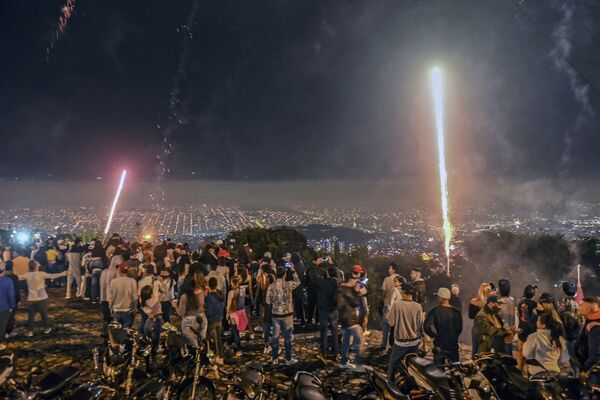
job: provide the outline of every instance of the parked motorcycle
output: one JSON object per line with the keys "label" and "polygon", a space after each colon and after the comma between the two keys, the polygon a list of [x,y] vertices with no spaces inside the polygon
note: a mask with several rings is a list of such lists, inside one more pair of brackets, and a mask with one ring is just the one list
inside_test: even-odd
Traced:
{"label": "parked motorcycle", "polygon": [[15,365],[14,360],[14,354],[6,355],[0,357],[0,398],[4,399],[23,400],[38,400],[63,399],[65,393],[74,383],[81,373],[81,366],[75,364],[62,366],[45,373],[39,369],[33,368],[25,383],[21,383],[12,377]]}
{"label": "parked motorcycle", "polygon": [[241,376],[236,373],[229,373],[225,371],[220,371],[226,378],[221,380],[227,384],[226,393],[220,398],[223,400],[266,400],[274,392],[274,388],[266,382],[263,368],[255,365],[247,368]]}

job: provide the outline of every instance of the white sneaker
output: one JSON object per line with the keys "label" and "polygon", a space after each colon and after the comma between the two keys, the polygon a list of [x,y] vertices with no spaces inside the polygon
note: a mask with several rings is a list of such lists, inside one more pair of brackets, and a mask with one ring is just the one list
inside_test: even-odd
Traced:
{"label": "white sneaker", "polygon": [[255,337],[254,333],[250,333],[249,335],[249,339],[254,339]]}
{"label": "white sneaker", "polygon": [[254,328],[254,332],[262,332],[263,330],[261,326],[259,325]]}
{"label": "white sneaker", "polygon": [[272,350],[270,346],[269,345],[265,345],[263,352],[263,354],[270,354]]}
{"label": "white sneaker", "polygon": [[289,360],[286,360],[285,365],[288,366],[294,365],[298,363],[298,360],[293,358]]}
{"label": "white sneaker", "polygon": [[6,339],[9,339],[14,337],[18,334],[14,331],[10,333],[7,333],[5,336]]}
{"label": "white sneaker", "polygon": [[275,365],[279,365],[279,359],[272,359],[271,364],[277,366]]}
{"label": "white sneaker", "polygon": [[70,295],[66,295],[65,298],[67,300],[71,299],[71,296]]}
{"label": "white sneaker", "polygon": [[47,328],[43,330],[43,332],[44,334],[48,334],[52,332],[52,328]]}
{"label": "white sneaker", "polygon": [[34,335],[33,331],[29,331],[24,335],[27,337],[33,337]]}
{"label": "white sneaker", "polygon": [[83,300],[89,301],[91,299],[88,297],[83,297]]}

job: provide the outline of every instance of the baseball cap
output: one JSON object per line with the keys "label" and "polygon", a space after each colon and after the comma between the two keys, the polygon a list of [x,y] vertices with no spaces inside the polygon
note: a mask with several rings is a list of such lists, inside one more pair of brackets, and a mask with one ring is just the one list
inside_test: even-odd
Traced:
{"label": "baseball cap", "polygon": [[231,257],[230,253],[226,250],[224,249],[220,249],[218,253],[218,257],[222,257],[229,258]]}
{"label": "baseball cap", "polygon": [[121,263],[118,267],[119,271],[124,273],[128,271],[129,267],[129,264],[125,262],[126,263]]}
{"label": "baseball cap", "polygon": [[354,274],[359,274],[363,272],[363,268],[359,265],[355,265],[351,268]]}
{"label": "baseball cap", "polygon": [[439,297],[443,299],[449,300],[451,297],[451,293],[449,289],[447,288],[442,287],[440,288],[439,288],[436,294]]}
{"label": "baseball cap", "polygon": [[272,259],[272,255],[271,252],[267,251],[266,251],[263,256],[264,257],[271,259]]}
{"label": "baseball cap", "polygon": [[488,297],[486,301],[486,305],[487,304],[494,302],[492,303],[499,303],[498,297],[494,295],[492,295]]}

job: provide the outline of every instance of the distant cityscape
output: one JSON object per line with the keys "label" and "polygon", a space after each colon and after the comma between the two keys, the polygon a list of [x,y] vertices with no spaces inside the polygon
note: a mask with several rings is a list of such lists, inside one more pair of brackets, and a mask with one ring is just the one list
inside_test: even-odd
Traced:
{"label": "distant cityscape", "polygon": [[[207,236],[214,237],[225,236],[228,232],[250,227],[263,228],[283,226],[294,227],[306,235],[311,246],[318,250],[332,251],[336,242],[342,251],[349,251],[358,245],[366,245],[374,254],[387,255],[406,253],[422,254],[427,253],[440,254],[441,248],[439,216],[420,208],[392,211],[375,211],[363,209],[349,209],[296,207],[284,210],[268,209],[247,209],[206,205],[194,207],[174,207],[122,210],[116,214],[111,227],[111,232],[118,232],[133,241],[154,240],[170,237],[175,240],[196,245]],[[502,211],[502,207],[464,207],[457,211],[454,223],[455,233],[455,244],[459,251],[461,242],[481,232],[503,230],[527,234],[542,232],[560,233],[570,240],[582,236],[600,236],[600,204],[579,203],[569,205],[567,213],[564,207],[548,207],[534,211],[528,210],[521,213]],[[107,210],[102,208],[79,207],[81,208],[0,209],[0,228],[12,230],[16,234],[24,232],[29,235],[39,233],[45,236],[88,231],[102,232],[107,218]]]}

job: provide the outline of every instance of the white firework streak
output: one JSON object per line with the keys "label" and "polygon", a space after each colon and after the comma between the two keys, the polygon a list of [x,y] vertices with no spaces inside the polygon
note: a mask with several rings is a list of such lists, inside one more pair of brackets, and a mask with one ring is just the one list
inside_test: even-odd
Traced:
{"label": "white firework streak", "polygon": [[[149,195],[152,200],[157,200],[162,203],[166,203],[166,193],[162,187],[162,182],[165,177],[170,171],[168,164],[173,155],[173,147],[170,141],[170,137],[177,128],[187,123],[185,104],[180,97],[182,89],[182,83],[187,77],[189,60],[192,53],[190,43],[193,38],[192,29],[195,23],[197,16],[200,3],[196,0],[193,5],[185,25],[180,26],[177,30],[179,32],[185,32],[181,43],[183,48],[180,56],[177,69],[169,99],[169,112],[166,126],[162,132],[162,140],[160,152],[156,154],[157,163],[157,175],[155,179],[155,185],[154,192]],[[157,123],[157,128],[161,130],[161,125]]]}

